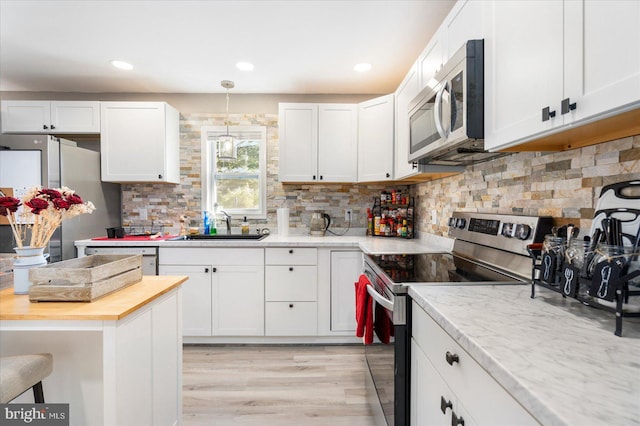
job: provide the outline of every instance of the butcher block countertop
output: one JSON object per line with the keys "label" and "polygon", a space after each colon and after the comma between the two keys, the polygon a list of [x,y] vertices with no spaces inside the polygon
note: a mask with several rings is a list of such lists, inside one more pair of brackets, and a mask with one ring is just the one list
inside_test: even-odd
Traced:
{"label": "butcher block countertop", "polygon": [[28,295],[15,295],[12,287],[0,291],[0,320],[119,320],[134,312],[155,299],[179,286],[187,280],[187,276],[144,276],[141,281],[110,294],[92,302],[40,302],[36,303],[30,302]]}

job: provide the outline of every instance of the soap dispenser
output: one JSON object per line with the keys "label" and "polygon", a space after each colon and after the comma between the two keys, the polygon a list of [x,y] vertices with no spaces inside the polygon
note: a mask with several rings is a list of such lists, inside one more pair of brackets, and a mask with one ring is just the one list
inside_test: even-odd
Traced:
{"label": "soap dispenser", "polygon": [[243,221],[241,224],[241,232],[243,235],[248,234],[249,234],[249,224],[246,217],[245,218],[244,216]]}

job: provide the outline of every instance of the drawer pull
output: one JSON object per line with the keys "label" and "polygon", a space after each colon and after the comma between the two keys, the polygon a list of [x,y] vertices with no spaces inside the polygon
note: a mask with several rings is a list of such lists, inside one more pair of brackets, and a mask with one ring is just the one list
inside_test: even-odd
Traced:
{"label": "drawer pull", "polygon": [[446,414],[446,410],[447,408],[451,408],[452,410],[452,402],[450,401],[444,400],[446,399],[442,396],[441,395],[441,400],[440,407],[443,414]]}
{"label": "drawer pull", "polygon": [[294,304],[290,303],[289,306],[289,308],[293,308],[294,306]]}
{"label": "drawer pull", "polygon": [[293,271],[294,268],[293,267],[289,267],[289,271]]}
{"label": "drawer pull", "polygon": [[217,272],[217,268],[213,267],[215,268],[212,268],[212,270],[214,273]]}
{"label": "drawer pull", "polygon": [[293,254],[294,250],[292,249],[291,248],[288,252],[290,253],[288,254]]}
{"label": "drawer pull", "polygon": [[464,426],[464,420],[462,416],[458,417],[456,415],[454,411],[452,409],[452,420],[451,425],[454,426]]}
{"label": "drawer pull", "polygon": [[456,354],[452,354],[451,352],[447,351],[445,356],[446,358],[446,360],[449,365],[453,365],[453,363],[458,362],[459,362],[459,356]]}

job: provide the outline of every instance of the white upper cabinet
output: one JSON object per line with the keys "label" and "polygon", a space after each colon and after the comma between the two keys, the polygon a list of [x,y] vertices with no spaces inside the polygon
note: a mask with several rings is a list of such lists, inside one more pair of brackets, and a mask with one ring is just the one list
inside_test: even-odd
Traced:
{"label": "white upper cabinet", "polygon": [[457,52],[468,40],[480,39],[484,39],[486,35],[485,17],[488,1],[466,0],[461,0],[456,3],[444,21],[442,29],[446,35],[446,42],[443,46],[445,51],[444,57],[447,59]]}
{"label": "white upper cabinet", "polygon": [[431,81],[437,72],[442,68],[446,61],[443,32],[441,28],[432,38],[425,49],[417,59],[417,63],[419,78],[418,82],[420,90],[426,87],[430,84],[433,85]]}
{"label": "white upper cabinet", "polygon": [[319,104],[318,149],[318,174],[321,182],[355,182],[357,178],[358,128],[358,110],[355,104]]}
{"label": "white upper cabinet", "polygon": [[179,112],[164,102],[101,102],[101,158],[102,180],[108,182],[125,182],[180,183],[179,167]]}
{"label": "white upper cabinet", "polygon": [[490,33],[485,41],[485,148],[490,149],[502,149],[545,136],[640,106],[640,2],[632,1],[552,1],[489,2]]}
{"label": "white upper cabinet", "polygon": [[[566,107],[575,103],[575,109],[571,109],[565,119],[574,122],[596,116],[600,114],[620,112],[640,106],[640,1],[586,1],[564,1],[564,22],[564,57],[565,61],[563,98]],[[562,104],[558,104],[559,113],[563,115]]]}
{"label": "white upper cabinet", "polygon": [[58,133],[95,134],[100,133],[100,103],[96,101],[16,101],[10,100],[1,102],[2,133],[38,133],[47,134]]}
{"label": "white upper cabinet", "polygon": [[419,80],[418,67],[416,62],[412,67],[396,91],[395,96],[395,164],[394,175],[395,179],[402,179],[410,177],[420,173],[420,167],[415,163],[410,163],[408,160],[410,144],[410,125],[408,111],[408,106],[411,101],[418,93],[420,89]]}
{"label": "white upper cabinet", "polygon": [[357,177],[357,106],[352,104],[279,103],[279,161],[280,170],[279,181],[284,182],[355,182]]}
{"label": "white upper cabinet", "polygon": [[[562,120],[556,105],[562,97],[563,29],[563,5],[560,0],[543,1],[491,2],[491,34],[485,40],[485,149],[492,149],[550,129]],[[542,121],[543,108],[549,108],[549,119]]]}
{"label": "white upper cabinet", "polygon": [[394,94],[390,94],[358,104],[358,182],[365,182],[393,180],[394,153]]}

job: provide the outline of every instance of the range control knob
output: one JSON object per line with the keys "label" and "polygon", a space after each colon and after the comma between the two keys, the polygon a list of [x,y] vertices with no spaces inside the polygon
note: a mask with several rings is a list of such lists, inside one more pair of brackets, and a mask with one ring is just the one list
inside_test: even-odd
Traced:
{"label": "range control knob", "polygon": [[516,226],[515,233],[515,237],[521,240],[527,240],[529,237],[531,233],[531,228],[529,225],[523,224],[519,224],[517,225]]}
{"label": "range control knob", "polygon": [[456,218],[454,217],[450,217],[448,221],[448,226],[450,227],[454,227],[456,224]]}
{"label": "range control knob", "polygon": [[456,227],[460,229],[464,229],[466,225],[466,219],[462,218],[458,218],[456,221]]}
{"label": "range control knob", "polygon": [[515,224],[509,223],[504,223],[502,229],[502,233],[501,231],[502,236],[509,238],[513,237],[514,225]]}

